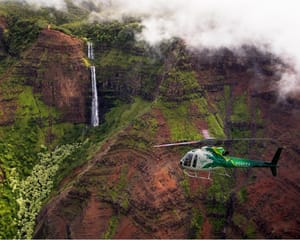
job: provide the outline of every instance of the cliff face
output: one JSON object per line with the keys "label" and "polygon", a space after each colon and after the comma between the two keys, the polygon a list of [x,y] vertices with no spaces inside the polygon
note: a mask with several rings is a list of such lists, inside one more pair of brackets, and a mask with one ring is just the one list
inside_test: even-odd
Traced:
{"label": "cliff face", "polygon": [[75,38],[54,30],[42,30],[37,41],[30,50],[26,52],[21,63],[18,68],[18,74],[24,78],[26,84],[33,86],[34,92],[41,94],[41,100],[48,105],[56,107],[62,114],[62,120],[77,123],[84,123],[88,121],[87,113],[89,112],[89,106],[87,102],[89,94],[89,70],[84,64],[83,58],[85,57],[83,42]]}
{"label": "cliff face", "polygon": [[[125,48],[96,46],[95,58],[101,113],[105,113],[115,106],[107,115],[106,123],[87,132],[94,145],[89,151],[91,159],[75,169],[59,183],[56,195],[50,199],[41,211],[36,221],[35,238],[223,238],[300,238],[299,205],[300,191],[299,180],[300,108],[299,95],[279,103],[275,91],[269,86],[275,86],[280,78],[275,69],[281,64],[279,59],[250,47],[244,47],[243,54],[238,55],[226,49],[190,53],[181,41],[176,41],[158,58],[139,48],[130,46]],[[1,76],[0,103],[0,133],[5,160],[0,169],[0,184],[5,183],[8,169],[15,168],[26,178],[37,161],[37,154],[42,143],[51,143],[53,135],[65,135],[59,126],[52,125],[53,114],[56,122],[84,123],[88,121],[90,87],[89,70],[84,64],[84,46],[82,41],[55,30],[43,30],[32,47],[22,54],[21,62],[10,68]],[[230,178],[213,174],[213,182],[186,177],[178,165],[179,159],[190,147],[175,149],[153,149],[153,144],[203,138],[201,132],[207,128],[212,136],[223,138],[258,137],[271,137],[279,141],[279,145],[285,147],[282,154],[278,177],[274,178],[268,169],[233,170]],[[226,146],[232,155],[270,161],[278,146],[267,143],[240,143]],[[4,199],[4,210],[17,211],[17,202],[12,204]],[[15,228],[14,218],[7,213],[0,223],[10,222],[11,228]],[[79,154],[71,158],[70,166],[85,162]],[[52,112],[50,105],[58,109],[62,116]],[[0,30],[6,27],[4,20],[0,19]],[[0,45],[0,53],[6,54],[4,46]],[[49,107],[45,108],[37,96]],[[7,192],[11,191],[10,186],[5,185]],[[32,86],[35,94],[27,86]],[[149,100],[144,101],[134,95]]]}
{"label": "cliff face", "polygon": [[[271,55],[262,54],[254,49],[246,49],[247,57],[238,56],[227,50],[208,54],[204,52],[191,55],[180,50],[180,55],[187,54],[189,60],[175,61],[176,49],[166,58],[160,84],[156,90],[164,100],[154,104],[151,110],[134,121],[126,128],[103,144],[101,148],[88,163],[75,170],[71,176],[63,181],[60,193],[45,206],[37,220],[35,238],[161,238],[224,237],[232,238],[253,237],[257,238],[270,237],[299,237],[300,222],[297,217],[300,210],[296,200],[300,198],[298,164],[300,138],[295,132],[299,132],[299,107],[297,99],[290,99],[284,104],[276,102],[276,94],[268,88],[279,80],[275,66],[281,62]],[[243,137],[271,137],[279,140],[280,145],[285,147],[281,158],[278,177],[274,178],[268,169],[234,170],[230,179],[213,173],[213,182],[185,177],[178,166],[178,161],[187,148],[180,151],[172,149],[153,149],[152,144],[180,140],[184,137],[199,138],[202,129],[209,129],[214,136]],[[239,146],[227,146],[232,154],[270,161],[278,146],[270,144],[255,145],[239,143]]]}

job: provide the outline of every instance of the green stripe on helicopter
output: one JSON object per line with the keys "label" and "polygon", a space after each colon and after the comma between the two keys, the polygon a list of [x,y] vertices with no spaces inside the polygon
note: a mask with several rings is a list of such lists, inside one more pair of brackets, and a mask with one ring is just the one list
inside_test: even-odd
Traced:
{"label": "green stripe on helicopter", "polygon": [[213,168],[217,167],[232,168],[239,168],[260,167],[275,167],[275,165],[271,163],[243,158],[228,156],[224,156],[225,151],[223,147],[207,147],[206,150],[212,154],[207,154],[207,158],[208,158],[213,161],[209,163],[202,167],[205,168]]}

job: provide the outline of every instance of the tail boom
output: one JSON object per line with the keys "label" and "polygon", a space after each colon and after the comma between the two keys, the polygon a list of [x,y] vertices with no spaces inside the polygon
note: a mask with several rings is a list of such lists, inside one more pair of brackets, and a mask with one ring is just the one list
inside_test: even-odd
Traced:
{"label": "tail boom", "polygon": [[273,176],[276,176],[277,174],[277,169],[278,165],[277,164],[280,158],[282,148],[278,148],[271,162],[265,162],[257,160],[246,159],[244,158],[231,157],[226,158],[231,160],[226,162],[226,165],[223,166],[229,168],[244,168],[255,167],[253,168],[259,167],[257,168],[261,167],[266,168],[266,167],[270,168]]}

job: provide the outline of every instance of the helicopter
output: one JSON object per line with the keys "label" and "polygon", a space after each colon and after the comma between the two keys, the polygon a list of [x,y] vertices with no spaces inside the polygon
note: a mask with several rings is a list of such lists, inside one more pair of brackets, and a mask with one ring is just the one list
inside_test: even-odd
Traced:
{"label": "helicopter", "polygon": [[[210,180],[211,171],[222,168],[225,170],[227,168],[270,168],[273,176],[277,175],[278,162],[283,148],[279,146],[271,162],[267,162],[260,160],[255,160],[231,156],[228,156],[229,152],[225,150],[222,146],[212,146],[213,143],[220,142],[224,143],[228,142],[239,141],[274,141],[273,139],[267,138],[247,138],[225,139],[221,139],[209,138],[207,139],[194,141],[184,142],[170,143],[158,145],[154,145],[153,147],[166,147],[187,145],[200,144],[206,143],[207,145],[200,148],[193,149],[187,152],[179,162],[180,167],[183,169],[184,173],[190,177]],[[208,177],[202,177],[197,174],[201,171],[208,171]],[[220,174],[230,177],[226,172],[225,174]]]}

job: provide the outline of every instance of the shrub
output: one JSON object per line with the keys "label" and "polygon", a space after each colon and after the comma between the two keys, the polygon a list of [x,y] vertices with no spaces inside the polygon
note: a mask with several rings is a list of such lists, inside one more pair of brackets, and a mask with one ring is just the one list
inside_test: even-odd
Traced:
{"label": "shrub", "polygon": [[58,147],[52,152],[48,152],[40,153],[39,156],[40,161],[33,169],[31,174],[25,180],[20,180],[15,168],[11,169],[10,173],[8,177],[10,185],[17,197],[17,201],[19,208],[17,215],[17,223],[19,231],[17,238],[32,238],[35,225],[35,219],[41,208],[43,203],[47,199],[53,188],[54,178],[62,162],[68,157],[77,149],[80,147],[80,144],[69,144]]}

